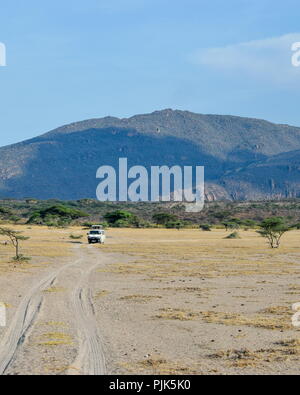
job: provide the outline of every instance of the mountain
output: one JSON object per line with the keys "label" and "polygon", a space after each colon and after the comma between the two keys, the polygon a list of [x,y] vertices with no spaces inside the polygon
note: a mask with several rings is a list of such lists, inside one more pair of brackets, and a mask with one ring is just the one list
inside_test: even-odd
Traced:
{"label": "mountain", "polygon": [[243,168],[235,169],[224,176],[220,181],[221,185],[223,186],[233,199],[241,200],[276,199],[300,197],[300,150],[284,153],[272,156],[262,161],[254,162]]}
{"label": "mountain", "polygon": [[204,165],[206,174],[206,191],[208,200],[221,199],[257,199],[291,197],[300,197],[300,128],[284,125],[278,125],[262,120],[230,116],[196,114],[185,111],[174,111],[169,109],[144,115],[139,115],[126,119],[109,117],[79,122],[64,126],[30,140],[0,148],[0,197],[12,197],[16,198],[31,197],[42,199],[56,198],[67,199],[94,198],[98,181],[95,176],[98,166],[111,165],[117,167],[119,157],[128,157],[129,166],[140,165],[148,167],[156,165]]}

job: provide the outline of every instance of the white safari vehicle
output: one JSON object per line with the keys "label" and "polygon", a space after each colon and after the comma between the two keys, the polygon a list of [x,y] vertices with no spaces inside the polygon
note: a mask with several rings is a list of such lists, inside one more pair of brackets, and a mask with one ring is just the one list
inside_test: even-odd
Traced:
{"label": "white safari vehicle", "polygon": [[101,225],[92,225],[91,230],[103,230],[103,226]]}
{"label": "white safari vehicle", "polygon": [[106,236],[104,230],[91,229],[88,234],[88,242],[89,244],[96,243],[104,244],[105,242]]}

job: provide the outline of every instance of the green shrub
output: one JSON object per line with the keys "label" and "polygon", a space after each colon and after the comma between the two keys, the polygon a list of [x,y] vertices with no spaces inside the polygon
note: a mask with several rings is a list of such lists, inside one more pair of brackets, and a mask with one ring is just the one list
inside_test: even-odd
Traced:
{"label": "green shrub", "polygon": [[68,237],[71,239],[75,240],[79,240],[83,238],[83,236],[81,235],[76,235],[72,234]]}
{"label": "green shrub", "polygon": [[232,233],[225,238],[226,239],[239,239],[241,238],[238,232],[234,232]]}
{"label": "green shrub", "polygon": [[177,220],[179,221],[171,221],[167,222],[165,226],[166,226],[167,229],[176,229],[180,230],[180,229],[184,228],[185,224],[181,221]]}
{"label": "green shrub", "polygon": [[110,212],[105,214],[104,217],[105,219],[108,223],[113,225],[120,221],[123,221],[129,223],[134,220],[134,218],[135,216],[130,212],[123,210],[118,210],[116,211]]}
{"label": "green shrub", "polygon": [[113,227],[120,228],[128,228],[132,227],[132,224],[128,221],[120,219],[121,220],[118,220],[112,224]]}
{"label": "green shrub", "polygon": [[33,223],[36,224],[45,224],[49,226],[65,226],[70,223],[74,220],[80,218],[89,216],[88,214],[80,210],[74,209],[64,205],[59,204],[49,207],[40,209],[35,211],[30,217],[27,223],[29,224]]}
{"label": "green shrub", "polygon": [[212,230],[212,226],[208,224],[202,224],[201,226],[200,224],[200,229],[204,231],[210,231]]}
{"label": "green shrub", "polygon": [[125,228],[132,227],[140,228],[147,227],[148,223],[142,219],[130,212],[123,210],[119,210],[111,212],[105,214],[104,217],[106,221],[107,219],[107,225],[111,225],[113,227],[127,227]]}
{"label": "green shrub", "polygon": [[168,223],[176,221],[179,218],[175,215],[171,214],[161,212],[163,213],[157,213],[152,216],[154,222],[159,225],[165,225]]}

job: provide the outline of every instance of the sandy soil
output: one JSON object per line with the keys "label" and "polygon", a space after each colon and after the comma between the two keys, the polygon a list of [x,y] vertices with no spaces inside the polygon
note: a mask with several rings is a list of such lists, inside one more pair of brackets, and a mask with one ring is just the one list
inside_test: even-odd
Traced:
{"label": "sandy soil", "polygon": [[291,232],[284,238],[281,250],[271,250],[255,232],[240,231],[241,239],[227,240],[225,231],[202,232],[198,230],[109,230],[106,246],[88,246],[84,239],[75,242],[69,238],[70,233],[86,235],[81,229],[50,230],[46,228],[32,228],[20,227],[31,239],[23,243],[23,254],[32,256],[30,263],[16,264],[8,263],[13,252],[9,246],[0,246],[0,301],[7,304],[8,326],[0,329],[0,374],[66,374],[70,375],[123,374],[297,374],[300,357],[300,342],[299,331],[291,325],[292,312],[291,305],[300,301],[299,232]]}
{"label": "sandy soil", "polygon": [[[105,374],[106,369],[101,340],[94,314],[89,279],[94,270],[104,264],[105,260],[88,245],[84,251],[81,242],[70,241],[70,230],[50,230],[43,228],[34,230],[28,229],[25,233],[30,235],[32,241],[24,246],[24,253],[37,251],[43,254],[43,259],[47,258],[47,262],[41,262],[41,257],[34,256],[31,263],[15,264],[3,262],[0,267],[0,298],[7,306],[8,320],[8,326],[1,329],[0,352],[0,374],[86,374],[90,375]],[[38,241],[38,248],[34,244]],[[44,252],[39,249],[43,246]]]}

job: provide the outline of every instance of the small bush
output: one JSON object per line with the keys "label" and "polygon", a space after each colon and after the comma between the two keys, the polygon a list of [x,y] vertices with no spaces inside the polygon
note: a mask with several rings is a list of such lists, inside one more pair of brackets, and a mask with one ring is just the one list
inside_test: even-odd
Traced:
{"label": "small bush", "polygon": [[179,218],[175,215],[167,213],[155,213],[152,218],[155,223],[159,225],[165,225],[168,223],[175,222]]}
{"label": "small bush", "polygon": [[72,234],[68,237],[71,239],[75,240],[79,240],[83,238],[83,236],[81,235],[74,235]]}
{"label": "small bush", "polygon": [[181,221],[170,221],[165,224],[167,225],[165,225],[167,229],[176,229],[180,230],[180,229],[184,228],[185,224]]}
{"label": "small bush", "polygon": [[27,257],[21,254],[17,257],[16,256],[12,258],[13,261],[18,262],[26,262],[31,260],[32,259],[31,257]]}
{"label": "small bush", "polygon": [[85,222],[81,225],[85,228],[90,228],[94,225],[96,224],[89,222]]}
{"label": "small bush", "polygon": [[226,239],[239,239],[241,238],[238,232],[234,232],[232,233],[225,238]]}
{"label": "small bush", "polygon": [[200,229],[203,231],[212,231],[212,226],[207,224],[202,224],[204,225],[200,225]]}
{"label": "small bush", "polygon": [[112,224],[113,227],[120,228],[128,228],[132,227],[132,225],[129,221],[123,220],[119,219],[121,220],[118,220]]}

